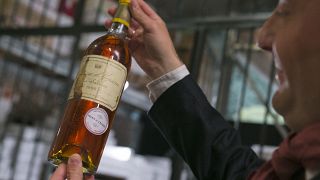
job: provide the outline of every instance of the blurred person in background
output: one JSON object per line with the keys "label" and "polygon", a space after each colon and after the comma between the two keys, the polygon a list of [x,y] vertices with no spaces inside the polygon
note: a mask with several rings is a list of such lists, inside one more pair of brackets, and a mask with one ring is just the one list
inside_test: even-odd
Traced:
{"label": "blurred person in background", "polygon": [[[13,102],[13,92],[11,87],[7,85],[4,85],[4,87],[1,92],[0,95],[0,126],[4,126],[3,125],[7,119],[8,116],[11,111]],[[2,128],[0,128],[1,130],[2,132]]]}
{"label": "blurred person in background", "polygon": [[[201,180],[222,179],[320,179],[320,79],[320,25],[319,21],[320,15],[320,0],[280,0],[270,18],[265,22],[260,31],[258,41],[259,47],[274,54],[279,86],[272,99],[273,106],[278,113],[283,116],[288,127],[292,130],[292,134],[284,140],[273,154],[271,160],[264,162],[248,147],[241,144],[239,134],[210,104],[196,82],[190,75],[186,67],[179,59],[175,50],[164,22],[149,5],[142,0],[132,0],[131,9],[132,16],[131,43],[131,51],[140,66],[153,80],[148,85],[150,97],[154,104],[148,113],[150,118],[160,130],[169,143],[181,156],[190,167],[197,178]],[[110,8],[109,13],[113,14],[115,10]]]}

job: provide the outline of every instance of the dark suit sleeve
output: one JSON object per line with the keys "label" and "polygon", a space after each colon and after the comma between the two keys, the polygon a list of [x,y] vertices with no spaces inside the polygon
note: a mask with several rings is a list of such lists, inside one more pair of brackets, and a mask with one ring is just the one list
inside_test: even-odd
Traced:
{"label": "dark suit sleeve", "polygon": [[261,165],[262,161],[258,159],[255,153],[248,147],[242,146],[238,132],[228,124],[220,114],[210,105],[205,96],[199,87],[189,75],[172,86],[159,97],[149,112],[149,116],[160,130],[169,143],[182,157],[190,167],[195,175],[199,180],[240,179],[245,179],[251,171]]}

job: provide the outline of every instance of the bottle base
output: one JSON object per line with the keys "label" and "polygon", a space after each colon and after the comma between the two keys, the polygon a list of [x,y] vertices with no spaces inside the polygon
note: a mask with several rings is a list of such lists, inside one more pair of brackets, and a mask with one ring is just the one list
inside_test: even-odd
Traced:
{"label": "bottle base", "polygon": [[66,144],[63,148],[56,153],[51,155],[48,157],[48,161],[55,166],[57,166],[62,163],[63,163],[67,164],[68,160],[68,159],[71,155],[76,154],[76,153],[80,155],[82,159],[83,170],[82,170],[84,174],[95,174],[97,169],[97,168],[93,163],[91,159],[90,153],[82,148],[80,147],[82,146],[71,144]]}

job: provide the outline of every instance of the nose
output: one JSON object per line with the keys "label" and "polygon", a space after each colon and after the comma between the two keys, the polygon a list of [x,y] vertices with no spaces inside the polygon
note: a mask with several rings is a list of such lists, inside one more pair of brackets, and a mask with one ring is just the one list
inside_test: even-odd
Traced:
{"label": "nose", "polygon": [[272,19],[272,17],[270,17],[262,26],[259,30],[258,35],[257,45],[262,49],[269,51],[272,51],[272,45],[274,42],[275,34],[274,27]]}

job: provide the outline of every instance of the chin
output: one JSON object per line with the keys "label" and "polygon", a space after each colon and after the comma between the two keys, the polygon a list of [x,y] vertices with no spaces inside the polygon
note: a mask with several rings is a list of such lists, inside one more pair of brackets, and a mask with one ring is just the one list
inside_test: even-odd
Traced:
{"label": "chin", "polygon": [[284,90],[282,91],[276,91],[272,99],[272,105],[275,111],[279,114],[284,117],[286,123],[287,123],[287,119],[289,115],[293,113],[292,112],[294,108],[294,101],[292,97],[293,97],[289,91],[290,90]]}
{"label": "chin", "polygon": [[281,91],[276,91],[272,98],[272,105],[276,112],[281,115],[284,116],[290,111],[292,105],[291,103],[291,99],[287,92]]}
{"label": "chin", "polygon": [[279,114],[284,118],[285,123],[289,129],[293,132],[295,132],[300,131],[303,127],[303,125],[301,121],[301,113],[298,113],[296,106],[295,108],[294,98],[291,97],[294,97],[290,95],[290,93],[282,91],[283,92],[279,92],[277,91],[274,95],[272,99],[272,105],[275,111]]}

